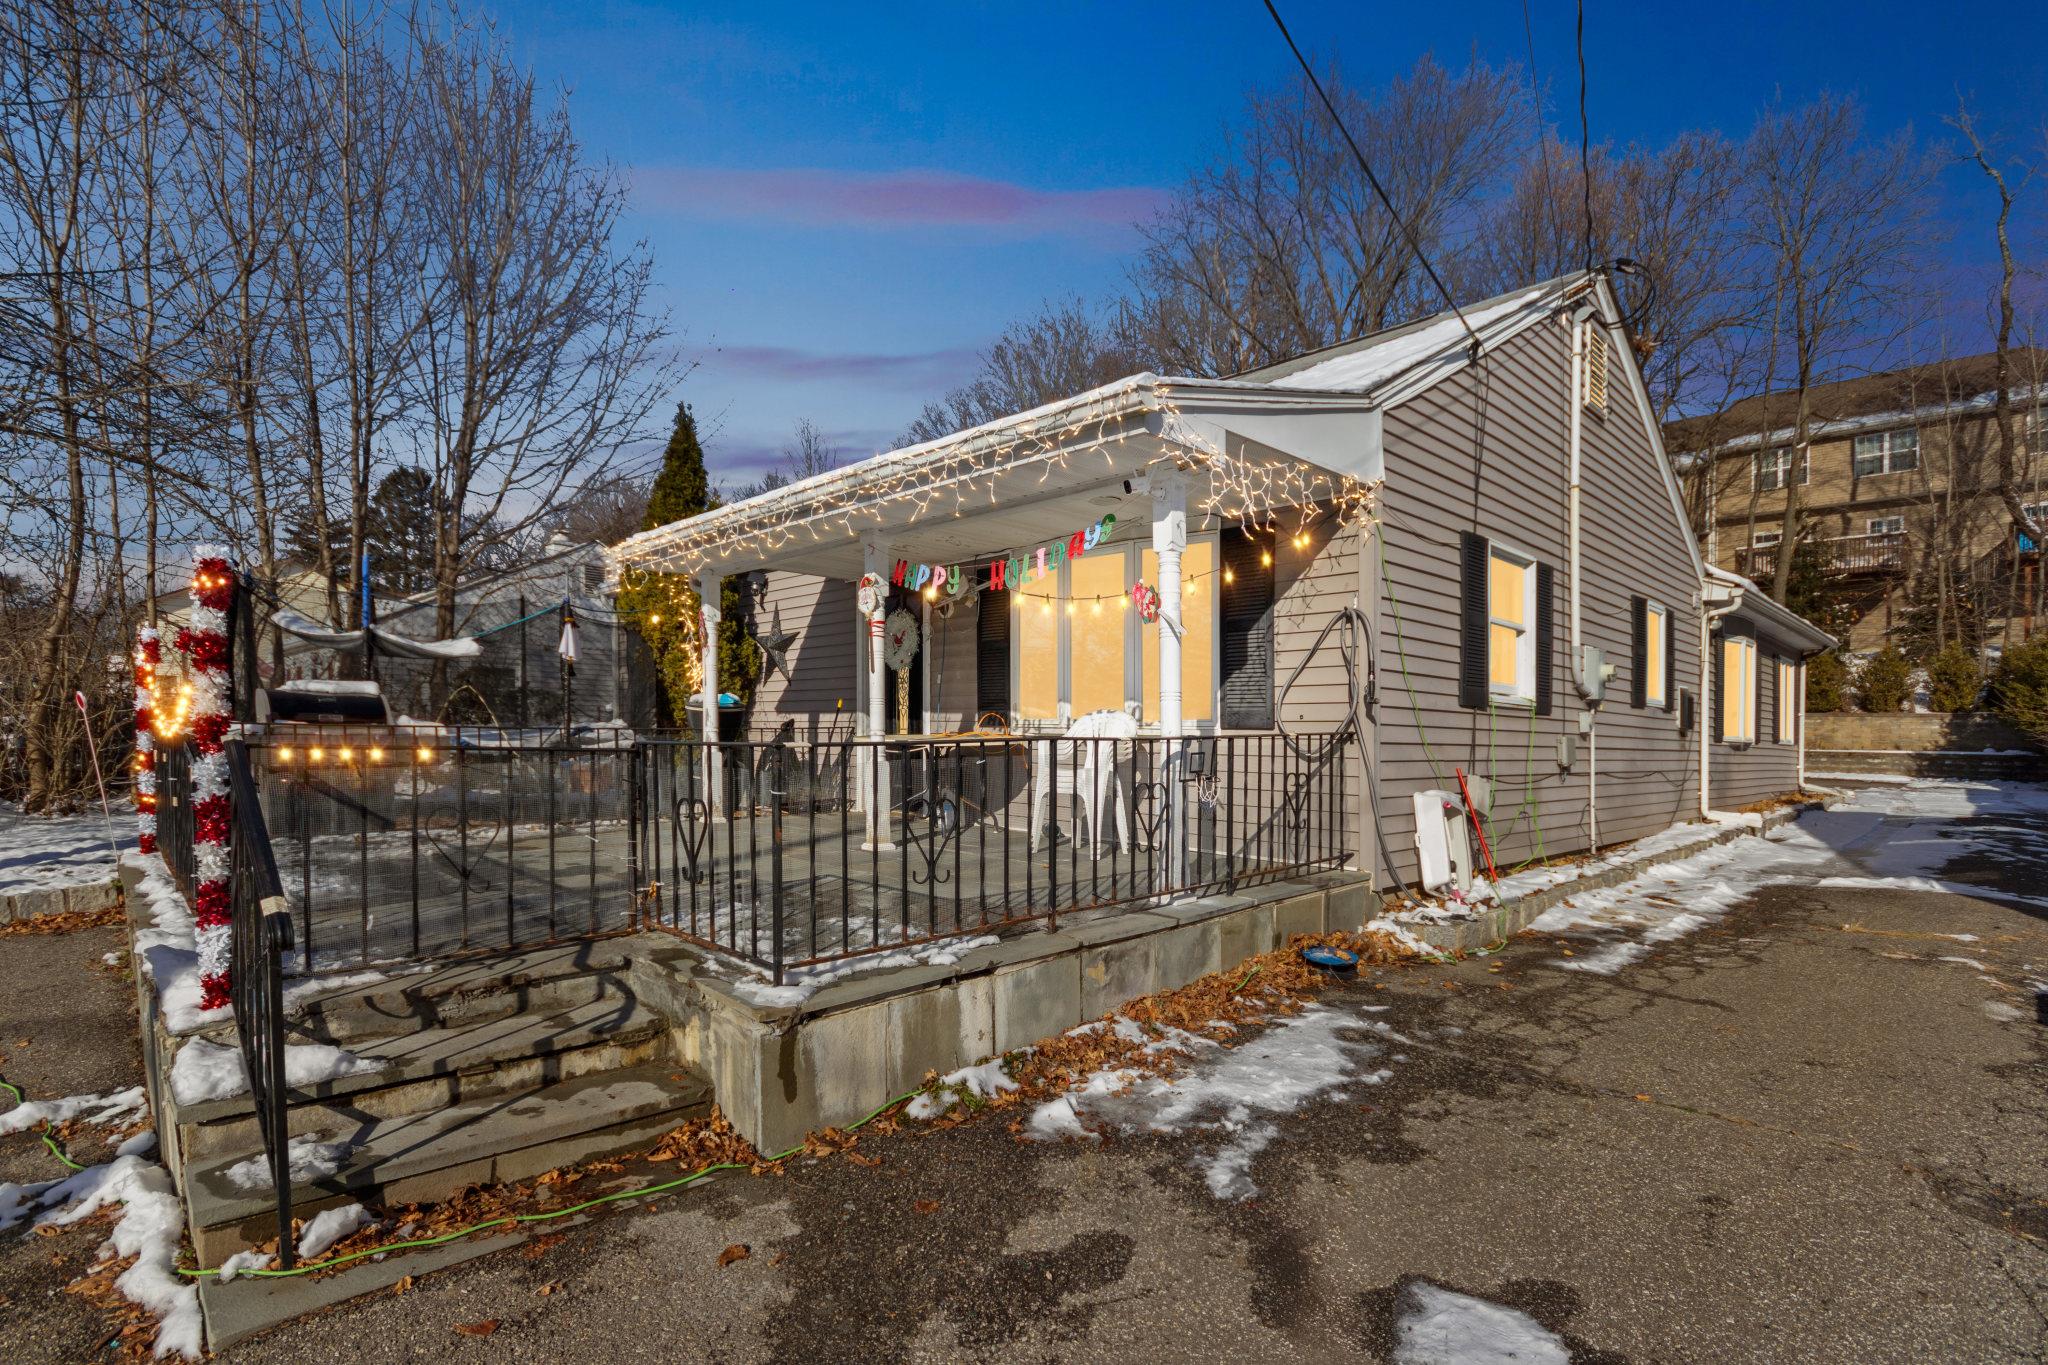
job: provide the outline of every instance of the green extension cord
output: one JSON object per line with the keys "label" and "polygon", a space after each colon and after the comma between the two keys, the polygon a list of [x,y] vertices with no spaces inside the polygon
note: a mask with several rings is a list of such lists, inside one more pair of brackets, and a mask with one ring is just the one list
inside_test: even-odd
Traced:
{"label": "green extension cord", "polygon": [[[51,1135],[46,1125],[38,1134],[52,1155],[70,1171],[77,1172],[88,1168],[72,1160],[61,1146]],[[17,1105],[26,1103],[25,1094],[20,1088],[0,1078],[0,1087],[12,1093]]]}
{"label": "green extension cord", "polygon": [[[429,1238],[414,1239],[375,1246],[287,1269],[257,1269],[238,1272],[238,1277],[287,1278],[330,1269],[367,1257],[446,1244],[490,1229],[552,1221],[618,1201],[654,1196],[694,1184],[718,1172],[750,1169],[742,1163],[724,1162],[709,1165],[687,1176],[665,1182],[606,1194],[563,1209],[539,1213],[506,1215]],[[860,1120],[846,1127],[845,1132],[857,1131],[887,1111],[921,1093],[915,1089],[891,1099]],[[219,1270],[178,1268],[179,1275],[195,1278],[219,1275]],[[801,1143],[765,1160],[771,1163],[788,1159],[805,1149]]]}

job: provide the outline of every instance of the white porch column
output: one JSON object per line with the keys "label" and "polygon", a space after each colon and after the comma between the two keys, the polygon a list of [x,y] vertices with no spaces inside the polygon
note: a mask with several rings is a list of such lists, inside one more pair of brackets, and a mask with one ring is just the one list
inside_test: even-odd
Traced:
{"label": "white porch column", "polygon": [[1167,749],[1166,857],[1160,870],[1168,885],[1179,886],[1184,880],[1187,835],[1184,822],[1182,747],[1178,742],[1183,732],[1182,677],[1182,560],[1187,538],[1185,477],[1178,471],[1156,472],[1152,478],[1153,541],[1158,567],[1159,620],[1156,624],[1159,673],[1159,727]]}
{"label": "white porch column", "polygon": [[858,770],[860,804],[864,812],[865,848],[889,849],[887,814],[889,805],[886,767],[881,762],[880,740],[887,734],[888,680],[883,657],[883,625],[886,614],[886,587],[891,570],[891,543],[880,539],[863,541],[863,573],[873,575],[885,586],[861,625],[867,651],[867,703],[861,735],[870,742],[860,748]]}
{"label": "white porch column", "polygon": [[695,584],[700,600],[700,644],[701,664],[700,705],[704,746],[703,776],[706,784],[705,799],[707,812],[714,815],[720,810],[719,766],[716,746],[719,736],[718,683],[718,635],[722,612],[722,575],[706,570],[696,574]]}

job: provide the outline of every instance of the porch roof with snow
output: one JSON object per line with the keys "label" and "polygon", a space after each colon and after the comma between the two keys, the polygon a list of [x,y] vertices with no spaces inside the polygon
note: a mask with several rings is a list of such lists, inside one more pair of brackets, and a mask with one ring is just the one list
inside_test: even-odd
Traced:
{"label": "porch roof with snow", "polygon": [[1590,285],[1584,273],[1561,277],[1391,329],[1234,377],[1211,379],[1140,374],[930,442],[898,449],[628,538],[608,552],[615,575],[628,567],[674,573],[738,574],[770,567],[851,580],[863,571],[863,541],[886,540],[899,557],[945,563],[1063,536],[1143,495],[1129,487],[1160,466],[1184,470],[1191,476],[1190,513],[1253,520],[1285,506],[1353,503],[1382,478],[1381,413],[1472,363],[1475,354],[1502,344]]}

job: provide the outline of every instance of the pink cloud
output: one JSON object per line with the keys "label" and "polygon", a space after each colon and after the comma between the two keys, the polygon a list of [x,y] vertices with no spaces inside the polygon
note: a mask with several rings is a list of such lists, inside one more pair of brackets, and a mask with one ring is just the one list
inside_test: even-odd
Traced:
{"label": "pink cloud", "polygon": [[901,354],[873,352],[822,352],[782,346],[708,346],[691,354],[708,367],[736,370],[781,380],[801,382],[848,382],[893,387],[917,393],[954,386],[973,374],[981,360],[979,349],[962,347]]}
{"label": "pink cloud", "polygon": [[1124,229],[1158,209],[1167,192],[1143,186],[1082,190],[1044,190],[1007,181],[936,171],[909,171],[873,174],[806,168],[755,170],[696,167],[692,168],[641,168],[633,176],[643,206],[692,216],[783,221],[818,226],[989,228],[1030,234],[1057,233],[1098,235],[1106,229]]}

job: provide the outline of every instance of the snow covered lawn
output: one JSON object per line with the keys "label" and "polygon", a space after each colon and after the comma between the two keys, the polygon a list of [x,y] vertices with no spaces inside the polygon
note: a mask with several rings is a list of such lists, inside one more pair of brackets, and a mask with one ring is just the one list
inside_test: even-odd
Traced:
{"label": "snow covered lawn", "polygon": [[[25,815],[12,805],[0,804],[0,895],[97,884],[111,880],[117,873],[117,856],[111,846],[107,819],[97,811],[87,815],[45,817]],[[132,838],[134,827],[132,816],[123,825],[117,812],[113,838]]]}

